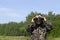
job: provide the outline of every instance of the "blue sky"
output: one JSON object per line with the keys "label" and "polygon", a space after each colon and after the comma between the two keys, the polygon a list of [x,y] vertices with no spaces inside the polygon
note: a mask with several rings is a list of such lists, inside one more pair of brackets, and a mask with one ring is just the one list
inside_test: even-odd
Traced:
{"label": "blue sky", "polygon": [[32,11],[34,11],[35,13],[35,11],[39,12],[44,13],[44,14],[50,12],[48,11],[52,11],[59,14],[60,12],[60,0],[0,0],[0,23],[7,23],[13,21],[13,22],[17,22],[24,21],[26,16]]}

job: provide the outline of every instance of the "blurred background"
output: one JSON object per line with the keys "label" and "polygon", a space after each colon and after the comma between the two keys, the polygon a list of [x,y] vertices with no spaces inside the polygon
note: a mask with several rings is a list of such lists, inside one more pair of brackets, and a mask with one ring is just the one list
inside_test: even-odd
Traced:
{"label": "blurred background", "polygon": [[0,0],[0,39],[3,40],[30,40],[30,32],[29,34],[26,30],[26,27],[30,22],[33,17],[34,17],[35,13],[40,13],[47,18],[47,21],[51,22],[53,26],[53,30],[49,33],[48,34],[48,39],[51,40],[58,40],[56,39],[60,40],[60,28],[59,30],[60,26],[60,0]]}

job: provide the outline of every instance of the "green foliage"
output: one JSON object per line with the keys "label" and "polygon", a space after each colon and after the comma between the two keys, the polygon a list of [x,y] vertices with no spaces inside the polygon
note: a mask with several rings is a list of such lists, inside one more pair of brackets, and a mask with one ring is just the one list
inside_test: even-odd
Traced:
{"label": "green foliage", "polygon": [[[35,16],[35,12],[31,12],[26,18],[26,21],[23,22],[23,21],[19,23],[14,22],[10,22],[6,24],[0,24],[0,35],[13,36],[29,36],[31,34],[26,31],[26,26],[30,23],[32,18]],[[53,26],[53,30],[49,33],[47,34],[51,37],[60,37],[60,14],[58,14],[54,15],[56,14],[52,12],[48,12],[48,16],[47,14],[41,14],[44,15],[47,19],[47,21],[51,22]]]}

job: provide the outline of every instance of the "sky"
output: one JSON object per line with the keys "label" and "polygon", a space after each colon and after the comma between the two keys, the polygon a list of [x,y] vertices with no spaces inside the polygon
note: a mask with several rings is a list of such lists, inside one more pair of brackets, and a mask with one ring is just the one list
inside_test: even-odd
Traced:
{"label": "sky", "polygon": [[31,11],[35,12],[35,11],[46,14],[50,11],[52,11],[57,14],[60,14],[60,0],[0,0],[0,23],[4,23],[13,22],[18,22],[25,21],[27,16],[28,16],[28,13],[29,15]]}

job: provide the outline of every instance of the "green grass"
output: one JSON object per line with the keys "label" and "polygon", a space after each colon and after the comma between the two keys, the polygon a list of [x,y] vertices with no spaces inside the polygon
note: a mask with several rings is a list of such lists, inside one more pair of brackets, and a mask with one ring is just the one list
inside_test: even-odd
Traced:
{"label": "green grass", "polygon": [[30,38],[29,37],[19,36],[0,36],[0,40],[29,40]]}
{"label": "green grass", "polygon": [[60,40],[60,38],[55,38],[55,40]]}
{"label": "green grass", "polygon": [[[30,40],[30,37],[20,36],[0,36],[0,40]],[[60,40],[60,38],[55,38],[49,37],[48,40]]]}
{"label": "green grass", "polygon": [[54,40],[56,39],[52,37],[48,37],[48,40]]}
{"label": "green grass", "polygon": [[58,38],[48,37],[48,40],[60,40],[60,38]]}

